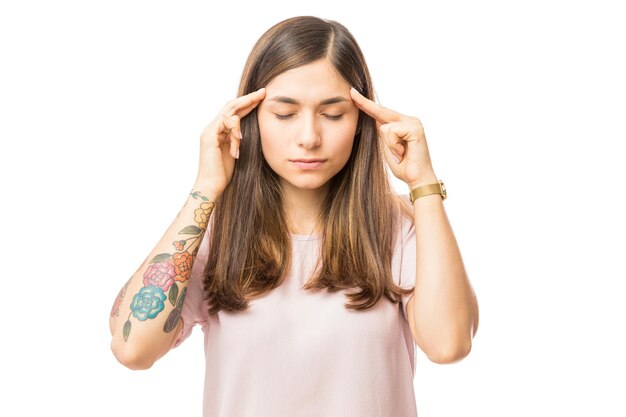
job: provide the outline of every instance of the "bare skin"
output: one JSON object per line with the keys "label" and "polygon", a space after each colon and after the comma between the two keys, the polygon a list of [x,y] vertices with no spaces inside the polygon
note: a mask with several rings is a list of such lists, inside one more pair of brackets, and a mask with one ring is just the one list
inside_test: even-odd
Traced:
{"label": "bare skin", "polygon": [[211,123],[203,130],[200,140],[200,158],[197,178],[193,188],[179,213],[151,252],[119,292],[112,307],[109,321],[112,338],[111,348],[117,360],[131,369],[147,369],[170,350],[182,331],[183,322],[180,316],[185,298],[191,270],[195,262],[199,247],[204,237],[215,202],[232,178],[241,137],[240,119],[256,107],[265,95],[265,90],[261,89],[228,102]]}
{"label": "bare skin", "polygon": [[[418,198],[414,203],[414,215],[417,251],[416,256],[417,261],[414,293],[407,305],[407,315],[413,339],[434,363],[451,363],[459,361],[470,352],[472,339],[477,331],[479,314],[477,300],[466,273],[459,248],[444,209],[442,198],[437,193]],[[422,185],[437,183],[437,178],[432,167],[423,127],[418,118],[407,116],[379,105],[352,88],[351,96],[358,107],[370,116],[375,119],[381,140],[387,145],[383,147],[386,160],[394,175],[405,182],[411,190]]]}

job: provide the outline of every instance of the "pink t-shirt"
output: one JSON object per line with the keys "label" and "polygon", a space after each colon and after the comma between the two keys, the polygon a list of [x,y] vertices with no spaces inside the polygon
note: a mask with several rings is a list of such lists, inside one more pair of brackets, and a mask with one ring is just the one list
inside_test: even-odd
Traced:
{"label": "pink t-shirt", "polygon": [[[194,265],[182,313],[184,327],[175,347],[187,338],[195,325],[200,325],[204,333],[204,346],[206,363],[203,411],[205,417],[417,417],[413,380],[415,369],[415,346],[406,316],[406,304],[412,295],[403,296],[401,305],[394,304],[383,296],[372,309],[361,311],[346,310],[343,304],[348,301],[343,291],[308,292],[300,288],[312,276],[319,252],[320,236],[292,235],[292,266],[285,281],[278,287],[261,297],[250,301],[249,310],[244,312],[220,312],[208,317],[206,303],[203,299],[202,275],[208,252],[207,230]],[[405,288],[413,287],[415,280],[416,256],[415,235],[412,223],[402,215],[401,233],[397,234],[392,261],[393,281]],[[407,194],[402,198],[410,205]]]}

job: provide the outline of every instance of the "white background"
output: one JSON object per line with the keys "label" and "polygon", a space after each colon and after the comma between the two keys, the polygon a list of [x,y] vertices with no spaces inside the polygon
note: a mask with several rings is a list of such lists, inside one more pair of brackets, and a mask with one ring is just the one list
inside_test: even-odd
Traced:
{"label": "white background", "polygon": [[[203,378],[202,335],[200,330],[147,371],[131,371],[117,363],[109,348],[108,314],[118,290],[156,244],[182,206],[196,176],[200,133],[228,99],[234,98],[245,59],[258,37],[270,26],[287,17],[309,14],[341,21],[357,38],[368,60],[380,104],[422,119],[436,174],[446,182],[450,196],[445,205],[480,304],[480,326],[469,357],[453,365],[436,365],[419,352],[414,386],[420,417],[465,416],[624,416],[625,366],[624,238],[626,205],[623,199],[626,99],[625,18],[616,1],[422,1],[405,3],[389,0],[372,4],[316,1],[304,6],[291,2],[110,1],[1,2],[0,11],[0,118],[2,202],[2,334],[0,414],[8,416],[59,415],[101,415],[200,416]],[[398,192],[408,193],[406,185],[396,181]]]}

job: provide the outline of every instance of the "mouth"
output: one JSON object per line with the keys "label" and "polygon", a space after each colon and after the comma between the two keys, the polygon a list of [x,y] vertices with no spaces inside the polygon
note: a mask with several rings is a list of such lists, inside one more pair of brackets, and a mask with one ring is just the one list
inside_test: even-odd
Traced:
{"label": "mouth", "polygon": [[293,159],[295,160],[290,160],[295,166],[301,169],[312,169],[317,168],[323,164],[326,160],[322,159]]}

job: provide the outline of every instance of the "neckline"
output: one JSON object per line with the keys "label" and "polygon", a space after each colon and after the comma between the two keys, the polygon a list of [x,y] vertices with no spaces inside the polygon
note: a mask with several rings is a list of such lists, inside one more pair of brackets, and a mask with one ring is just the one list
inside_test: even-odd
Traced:
{"label": "neckline", "polygon": [[292,239],[299,240],[306,240],[304,241],[312,240],[316,240],[322,238],[321,234],[315,234],[305,235],[299,234],[289,233]]}

